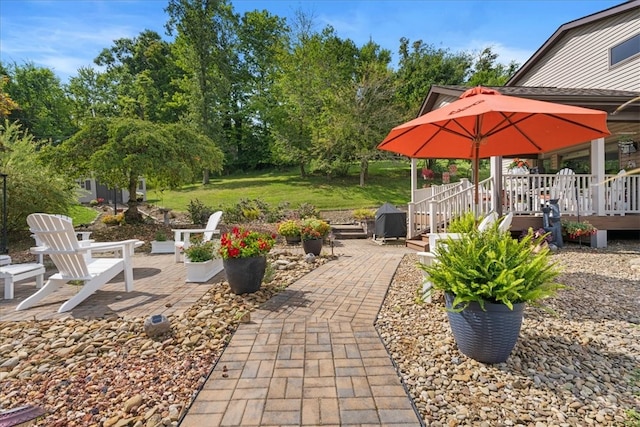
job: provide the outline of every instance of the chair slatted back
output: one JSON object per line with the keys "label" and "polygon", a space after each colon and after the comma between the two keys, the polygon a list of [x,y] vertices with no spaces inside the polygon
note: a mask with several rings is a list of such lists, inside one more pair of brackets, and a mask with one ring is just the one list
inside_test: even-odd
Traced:
{"label": "chair slatted back", "polygon": [[213,230],[204,233],[203,238],[204,241],[210,241],[213,237],[214,231],[217,227],[223,213],[222,211],[217,211],[210,216],[205,229],[208,230]]}
{"label": "chair slatted back", "polygon": [[80,248],[81,247],[75,231],[71,222],[66,219],[53,215],[41,213],[37,213],[27,216],[27,222],[31,231],[39,240],[44,248],[43,253],[48,254],[58,269],[62,277],[80,280],[87,280],[90,276],[86,261]]}

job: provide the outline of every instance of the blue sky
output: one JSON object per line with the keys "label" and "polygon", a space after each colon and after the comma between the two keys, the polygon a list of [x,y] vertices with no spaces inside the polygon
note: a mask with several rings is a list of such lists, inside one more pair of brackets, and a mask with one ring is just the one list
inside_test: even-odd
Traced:
{"label": "blue sky", "polygon": [[[624,0],[551,0],[541,1],[508,0],[496,1],[462,0],[441,1],[429,0],[400,0],[394,1],[372,0],[349,1],[319,0],[290,1],[286,0],[230,0],[236,13],[265,8],[273,14],[292,19],[297,9],[313,16],[318,30],[327,25],[333,26],[340,37],[352,39],[359,47],[370,39],[391,51],[395,63],[400,37],[406,37],[413,41],[421,39],[428,44],[457,51],[478,51],[490,45],[499,56],[498,61],[504,63],[514,60],[522,64],[563,24],[621,3]],[[50,68],[65,82],[82,66],[93,66],[93,60],[103,48],[112,47],[114,39],[135,37],[146,29],[154,30],[166,38],[164,27],[167,17],[164,11],[167,0],[0,0],[0,60],[4,63],[31,63]]]}

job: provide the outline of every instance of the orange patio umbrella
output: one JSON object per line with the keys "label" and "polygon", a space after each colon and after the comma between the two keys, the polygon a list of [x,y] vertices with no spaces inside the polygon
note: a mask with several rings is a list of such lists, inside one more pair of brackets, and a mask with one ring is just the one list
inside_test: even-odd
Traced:
{"label": "orange patio umbrella", "polygon": [[439,158],[472,159],[475,179],[475,190],[474,199],[477,210],[478,202],[478,181],[479,159],[494,156],[533,154],[552,151],[610,135],[606,125],[607,112],[567,105],[502,95],[495,90],[479,86],[465,92],[454,102],[393,128],[377,148],[416,158]]}

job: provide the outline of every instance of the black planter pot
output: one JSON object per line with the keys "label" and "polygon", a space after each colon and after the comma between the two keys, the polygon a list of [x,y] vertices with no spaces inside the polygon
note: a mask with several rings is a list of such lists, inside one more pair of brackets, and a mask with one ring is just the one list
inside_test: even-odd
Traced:
{"label": "black planter pot", "polygon": [[247,258],[231,258],[222,260],[226,277],[232,292],[236,294],[252,293],[258,291],[261,285],[266,269],[266,256],[258,256]]}
{"label": "black planter pot", "polygon": [[298,236],[285,236],[286,243],[290,245],[298,244],[301,242],[301,238],[298,234]]}
{"label": "black planter pot", "polygon": [[[525,303],[513,304],[513,311],[503,304],[483,303],[486,311],[482,310],[477,302],[471,302],[468,307],[459,313],[447,311],[450,324],[456,343],[460,352],[475,360],[486,363],[500,363],[506,361],[517,341],[522,322]],[[446,307],[450,308],[455,296],[445,292]]]}
{"label": "black planter pot", "polygon": [[302,244],[303,248],[305,254],[311,253],[316,256],[320,255],[322,248],[323,244],[323,240],[321,239],[313,239],[309,240],[302,240]]}

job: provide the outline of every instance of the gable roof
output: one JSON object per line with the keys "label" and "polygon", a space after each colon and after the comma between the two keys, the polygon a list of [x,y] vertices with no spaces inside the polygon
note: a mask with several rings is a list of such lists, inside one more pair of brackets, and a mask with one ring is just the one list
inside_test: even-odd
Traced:
{"label": "gable roof", "polygon": [[640,0],[629,0],[618,5],[569,22],[562,25],[556,31],[516,72],[507,82],[504,86],[512,86],[517,84],[520,78],[527,74],[529,70],[537,64],[541,58],[561,40],[565,36],[567,32],[576,28],[619,14],[624,13],[635,8],[640,8]]}
{"label": "gable roof", "polygon": [[[489,88],[496,90],[504,95],[515,96],[556,103],[567,104],[606,111],[610,113],[627,101],[640,96],[640,92],[605,89],[573,88],[541,87],[517,86],[507,86],[501,87],[493,86]],[[448,96],[457,98],[470,87],[459,85],[432,85],[420,109],[418,117],[434,109],[440,96]],[[635,114],[639,114],[637,110],[638,104],[635,104],[636,110]]]}

